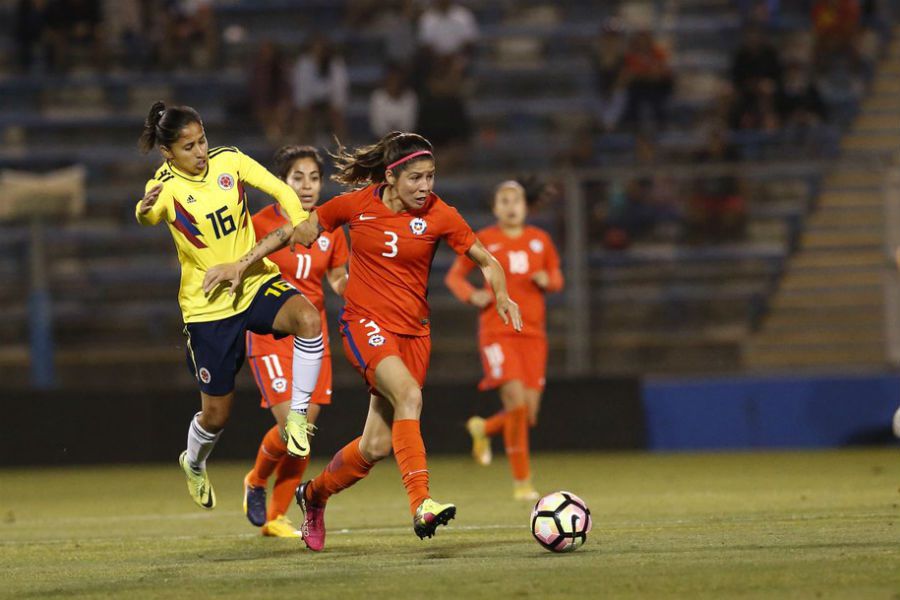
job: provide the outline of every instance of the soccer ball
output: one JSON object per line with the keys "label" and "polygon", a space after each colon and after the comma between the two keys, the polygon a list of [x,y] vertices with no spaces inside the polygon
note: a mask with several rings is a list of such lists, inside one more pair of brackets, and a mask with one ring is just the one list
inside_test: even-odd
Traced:
{"label": "soccer ball", "polygon": [[555,552],[571,552],[584,544],[592,526],[590,511],[584,501],[574,494],[566,491],[558,491],[545,496],[537,502],[532,512],[531,518],[532,534],[539,544],[548,550]]}

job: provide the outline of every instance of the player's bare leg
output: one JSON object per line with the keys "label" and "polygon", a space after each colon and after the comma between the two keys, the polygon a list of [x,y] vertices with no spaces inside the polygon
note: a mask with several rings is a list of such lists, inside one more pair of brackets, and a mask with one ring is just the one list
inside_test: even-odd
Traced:
{"label": "player's bare leg", "polygon": [[528,418],[529,426],[533,428],[537,425],[542,398],[542,391],[535,389],[526,387],[524,390],[525,396],[525,402],[528,409]]}

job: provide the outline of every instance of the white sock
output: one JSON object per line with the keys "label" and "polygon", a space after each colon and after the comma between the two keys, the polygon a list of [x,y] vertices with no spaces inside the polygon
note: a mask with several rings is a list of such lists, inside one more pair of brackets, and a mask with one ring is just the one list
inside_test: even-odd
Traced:
{"label": "white sock", "polygon": [[198,422],[198,418],[201,413],[197,412],[192,420],[189,429],[187,441],[187,458],[190,466],[196,471],[200,471],[206,469],[206,461],[222,432],[213,434],[203,429]]}
{"label": "white sock", "polygon": [[294,337],[293,363],[293,377],[291,401],[291,410],[306,415],[311,395],[316,386],[324,352],[323,337],[320,333],[317,337],[309,339]]}

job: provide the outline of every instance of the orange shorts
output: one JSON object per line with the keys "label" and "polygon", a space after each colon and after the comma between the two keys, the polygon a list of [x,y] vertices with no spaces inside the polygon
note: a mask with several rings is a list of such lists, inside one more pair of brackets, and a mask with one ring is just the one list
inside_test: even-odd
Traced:
{"label": "orange shorts", "polygon": [[507,382],[518,380],[527,388],[544,391],[548,348],[546,338],[542,337],[510,335],[502,336],[483,336],[479,343],[484,376],[478,386],[480,390],[488,390],[496,388]]}
{"label": "orange shorts", "polygon": [[376,389],[375,371],[379,363],[385,358],[392,355],[399,356],[420,386],[424,386],[430,358],[431,336],[411,336],[390,332],[381,328],[375,320],[357,315],[350,315],[341,311],[339,321],[345,354],[351,364],[363,377],[367,383],[372,394],[380,395]]}
{"label": "orange shorts", "polygon": [[[251,369],[258,388],[261,394],[261,408],[268,408],[291,400],[292,386],[292,371],[293,357],[277,354],[269,354],[249,358]],[[323,357],[320,371],[316,386],[311,397],[311,402],[320,405],[327,405],[331,403],[332,389],[332,367],[330,354],[326,352]]]}

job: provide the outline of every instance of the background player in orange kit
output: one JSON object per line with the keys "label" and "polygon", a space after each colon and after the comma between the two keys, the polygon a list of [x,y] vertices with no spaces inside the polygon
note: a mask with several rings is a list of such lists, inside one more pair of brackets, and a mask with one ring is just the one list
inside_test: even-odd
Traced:
{"label": "background player in orange kit", "polygon": [[370,392],[369,411],[362,435],[340,450],[321,474],[297,488],[297,500],[304,512],[303,537],[311,550],[322,550],[325,539],[324,510],[329,497],[363,479],[375,463],[394,452],[408,496],[415,532],[420,538],[431,537],[438,525],[444,525],[455,516],[456,506],[431,500],[425,447],[419,427],[424,382],[430,355],[430,312],[426,297],[428,279],[437,243],[443,238],[457,254],[465,254],[480,266],[493,291],[499,319],[519,330],[522,324],[517,305],[508,296],[502,267],[484,248],[460,214],[433,193],[435,163],[431,143],[417,134],[392,132],[375,144],[351,152],[341,149],[336,157],[338,172],[333,179],[349,186],[364,184],[361,188],[334,198],[317,209],[305,229],[331,231],[349,223],[351,243],[350,274],[340,321],[346,356],[367,382]]}
{"label": "background player in orange kit", "polygon": [[[271,410],[277,422],[265,435],[260,445],[254,467],[244,479],[244,511],[251,523],[262,528],[263,536],[298,537],[299,533],[285,515],[310,458],[287,455],[286,445],[280,433],[288,413],[292,385],[290,368],[293,351],[292,340],[247,332],[247,352],[252,372],[262,397],[261,405]],[[347,282],[348,245],[341,229],[332,233],[324,232],[309,249],[297,244],[293,249],[286,247],[267,257],[278,266],[284,279],[296,287],[320,311],[325,351],[317,384],[312,396],[307,416],[309,425],[315,424],[321,406],[331,403],[332,372],[324,303],[323,277],[327,279],[335,293],[342,295]],[[295,190],[304,210],[308,212],[318,203],[322,185],[323,161],[314,147],[293,145],[283,147],[275,153],[274,172]],[[277,204],[272,204],[253,215],[252,221],[258,240],[287,222],[286,216]],[[276,476],[271,500],[266,507],[266,484],[273,471]]]}
{"label": "background player in orange kit", "polygon": [[478,232],[478,238],[503,266],[511,294],[520,304],[524,327],[520,334],[511,335],[490,306],[495,300],[489,288],[475,288],[465,279],[475,265],[463,257],[458,257],[444,281],[458,299],[480,308],[479,345],[484,374],[478,389],[485,390],[498,388],[504,410],[487,419],[473,417],[466,423],[473,440],[473,455],[480,464],[487,465],[491,460],[490,437],[502,433],[514,480],[514,498],[524,500],[537,500],[538,494],[531,482],[528,428],[536,424],[545,378],[547,355],[547,342],[545,326],[545,294],[562,290],[563,282],[558,253],[549,235],[539,228],[525,224],[528,200],[525,188],[519,182],[510,180],[502,183],[495,190],[493,208],[498,223]]}

